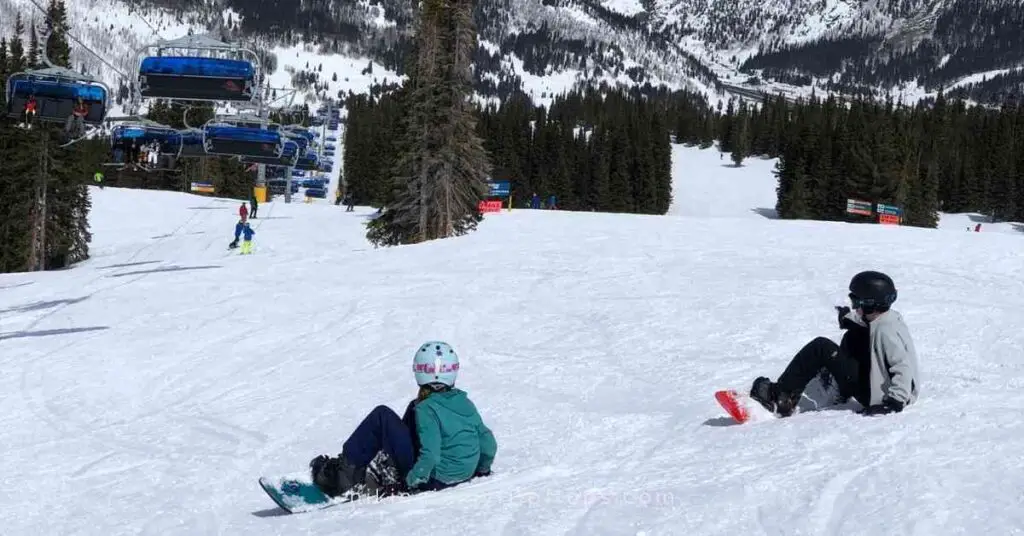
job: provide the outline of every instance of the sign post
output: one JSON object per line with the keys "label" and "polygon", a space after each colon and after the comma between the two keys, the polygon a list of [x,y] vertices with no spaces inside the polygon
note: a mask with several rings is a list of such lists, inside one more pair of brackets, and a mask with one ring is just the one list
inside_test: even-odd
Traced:
{"label": "sign post", "polygon": [[852,214],[856,214],[870,217],[873,216],[872,203],[867,201],[848,199],[846,212]]}
{"label": "sign post", "polygon": [[201,193],[215,193],[215,188],[212,183],[208,182],[192,182],[190,189],[192,192]]}
{"label": "sign post", "polygon": [[[497,181],[491,180],[487,182],[489,190],[488,195],[489,198],[508,198],[508,207],[511,211],[512,200],[511,195],[511,181]],[[480,211],[484,213],[493,212],[500,212],[503,207],[503,203],[500,199],[496,201],[481,201],[479,205]]]}
{"label": "sign post", "polygon": [[900,225],[902,221],[902,209],[896,206],[879,203],[876,206],[876,211],[878,214],[878,220],[880,224],[893,225]]}

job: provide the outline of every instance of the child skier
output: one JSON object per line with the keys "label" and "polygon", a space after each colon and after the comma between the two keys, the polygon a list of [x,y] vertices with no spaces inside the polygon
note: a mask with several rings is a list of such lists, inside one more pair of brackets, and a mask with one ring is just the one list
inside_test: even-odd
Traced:
{"label": "child skier", "polygon": [[917,399],[919,386],[917,356],[909,330],[898,311],[889,309],[898,296],[893,280],[885,274],[874,271],[865,271],[854,276],[849,285],[852,313],[849,307],[836,307],[840,328],[846,331],[839,346],[826,337],[819,337],[806,344],[794,357],[776,383],[763,376],[754,381],[750,395],[770,411],[784,417],[792,414],[807,384],[824,368],[835,379],[842,401],[854,397],[864,408],[863,415],[876,415],[899,412]]}
{"label": "child skier", "polygon": [[[446,342],[430,341],[420,346],[414,355],[413,370],[419,389],[418,397],[410,402],[402,419],[387,406],[378,406],[368,414],[343,445],[342,451],[337,457],[319,456],[310,462],[313,481],[328,495],[336,496],[348,493],[385,495],[401,492],[433,491],[453,486],[477,476],[488,476],[498,447],[494,437],[465,392],[453,387],[460,367],[458,356]],[[381,451],[389,458],[395,483],[391,485],[367,469]]]}
{"label": "child skier", "polygon": [[255,233],[255,231],[251,228],[249,220],[244,220],[241,231],[243,239],[242,241],[240,254],[252,254],[252,238]]}

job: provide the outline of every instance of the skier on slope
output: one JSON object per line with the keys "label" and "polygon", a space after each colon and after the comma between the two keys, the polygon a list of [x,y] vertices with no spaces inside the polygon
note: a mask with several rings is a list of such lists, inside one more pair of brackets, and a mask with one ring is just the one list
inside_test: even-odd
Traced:
{"label": "skier on slope", "polygon": [[242,241],[240,254],[245,255],[252,253],[252,239],[255,233],[248,220],[243,220],[241,231],[242,237]]}
{"label": "skier on slope", "polygon": [[228,245],[229,249],[233,249],[237,247],[247,220],[243,218],[238,221],[235,226],[234,233],[234,240]]}
{"label": "skier on slope", "polygon": [[[430,341],[420,345],[414,356],[413,371],[419,388],[418,397],[410,402],[401,418],[387,406],[381,405],[373,409],[352,433],[338,457],[318,456],[309,463],[313,480],[326,495],[337,496],[348,493],[389,495],[400,492],[434,491],[457,485],[474,477],[489,475],[497,447],[494,436],[465,392],[454,387],[459,368],[458,356],[446,342]],[[380,452],[386,454],[387,461],[383,476],[367,469]]]}
{"label": "skier on slope", "polygon": [[806,386],[824,367],[835,380],[842,400],[854,397],[864,408],[863,415],[876,415],[899,412],[917,399],[919,387],[917,355],[909,330],[898,311],[889,309],[898,296],[893,280],[885,274],[874,271],[865,271],[854,276],[849,284],[851,307],[836,307],[840,328],[846,331],[839,346],[826,337],[818,337],[807,344],[795,355],[775,384],[765,377],[756,378],[749,395],[770,411],[784,417],[792,414]]}

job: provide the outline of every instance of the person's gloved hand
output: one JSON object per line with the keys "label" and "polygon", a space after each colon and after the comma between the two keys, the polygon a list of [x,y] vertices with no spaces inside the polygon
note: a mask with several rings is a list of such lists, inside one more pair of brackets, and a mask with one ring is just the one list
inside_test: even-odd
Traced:
{"label": "person's gloved hand", "polygon": [[844,330],[857,327],[862,327],[856,322],[846,316],[851,312],[850,307],[846,306],[835,306],[839,327]]}
{"label": "person's gloved hand", "polygon": [[875,416],[901,412],[904,408],[904,403],[886,396],[884,396],[881,404],[866,407],[861,413],[866,416]]}

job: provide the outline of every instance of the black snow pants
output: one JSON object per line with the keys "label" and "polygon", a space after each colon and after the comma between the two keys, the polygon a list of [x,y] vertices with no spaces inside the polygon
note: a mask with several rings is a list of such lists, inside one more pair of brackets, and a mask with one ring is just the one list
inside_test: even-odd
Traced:
{"label": "black snow pants", "polygon": [[807,385],[823,368],[827,370],[837,383],[841,396],[845,399],[853,397],[866,408],[870,403],[870,341],[868,328],[856,326],[848,329],[844,335],[839,346],[826,337],[818,337],[806,344],[794,357],[777,381],[777,390],[799,397],[803,392]]}

